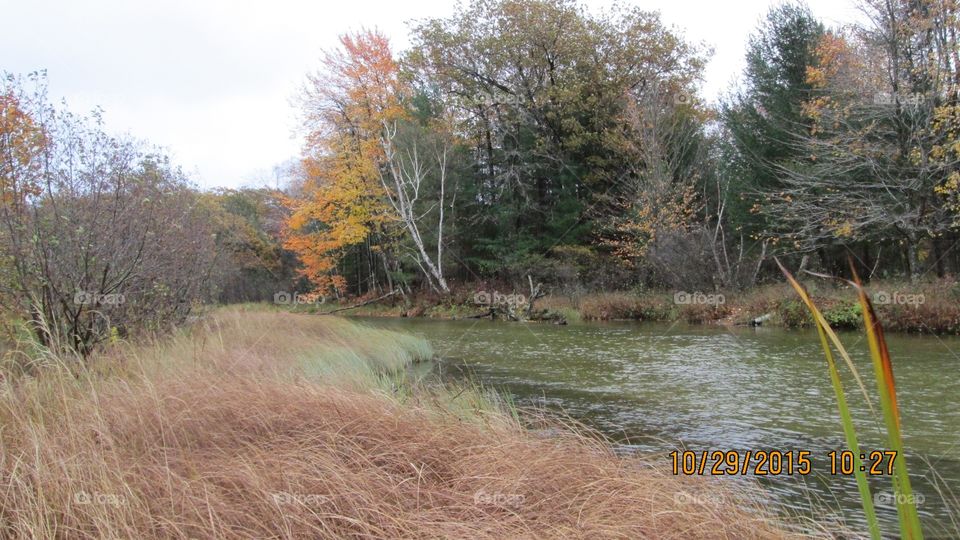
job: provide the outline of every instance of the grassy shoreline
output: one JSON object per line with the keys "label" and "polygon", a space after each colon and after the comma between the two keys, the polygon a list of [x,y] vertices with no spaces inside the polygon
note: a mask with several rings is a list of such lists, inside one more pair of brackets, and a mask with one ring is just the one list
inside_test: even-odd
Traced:
{"label": "grassy shoreline", "polygon": [[431,357],[430,345],[417,338],[370,328],[336,317],[316,317],[243,307],[218,310],[176,335],[145,344],[118,344],[94,358],[88,368],[76,368],[51,358],[32,376],[5,377],[0,388],[0,445],[0,533],[5,538],[72,537],[211,538],[262,537],[539,537],[784,538],[792,534],[746,492],[708,479],[674,477],[654,460],[616,455],[600,438],[568,427],[553,429],[550,438],[525,428],[525,422],[551,420],[513,416],[482,390],[421,385],[407,377],[405,367]]}
{"label": "grassy shoreline", "polygon": [[[537,300],[535,308],[562,315],[568,321],[632,321],[681,322],[696,324],[750,325],[760,318],[762,325],[789,328],[812,328],[813,324],[807,310],[787,284],[774,284],[743,291],[702,292],[695,298],[696,291],[660,291],[589,293],[572,295],[552,294]],[[900,281],[876,281],[869,286],[876,308],[888,331],[895,332],[951,335],[960,335],[960,284],[949,279],[916,284]],[[474,301],[474,290],[483,288],[462,286],[447,297],[424,293],[409,299],[394,298],[385,302],[368,304],[342,313],[351,316],[415,317],[458,319],[476,316],[488,308]],[[862,318],[855,290],[819,279],[804,281],[831,326],[840,329],[862,329]],[[296,306],[295,311],[318,313],[351,305],[350,300],[340,304],[332,303]],[[706,297],[708,302],[697,302]]]}

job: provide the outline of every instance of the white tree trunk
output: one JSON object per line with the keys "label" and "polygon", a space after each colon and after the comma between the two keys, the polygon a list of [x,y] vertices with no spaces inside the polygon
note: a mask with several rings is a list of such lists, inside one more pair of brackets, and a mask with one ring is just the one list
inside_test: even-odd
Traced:
{"label": "white tree trunk", "polygon": [[419,197],[420,188],[429,171],[428,166],[422,162],[416,144],[405,156],[397,152],[393,142],[397,132],[397,126],[384,123],[384,136],[381,141],[387,162],[390,183],[384,174],[380,178],[392,206],[403,223],[416,248],[418,256],[418,263],[433,287],[444,293],[451,292],[444,277],[442,267],[444,205],[448,147],[438,148],[434,157],[439,168],[440,186],[439,217],[437,227],[436,258],[431,257],[421,235],[419,220],[415,214],[415,204]]}

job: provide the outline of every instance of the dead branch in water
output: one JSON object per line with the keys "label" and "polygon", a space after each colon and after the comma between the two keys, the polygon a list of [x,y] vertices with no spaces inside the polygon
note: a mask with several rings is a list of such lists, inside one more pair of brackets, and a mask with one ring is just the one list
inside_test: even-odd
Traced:
{"label": "dead branch in water", "polygon": [[339,308],[329,311],[318,313],[321,315],[328,315],[361,307],[374,303],[375,303],[392,296],[399,292],[398,288],[392,291],[381,296],[380,297],[365,301],[355,305],[346,307]]}

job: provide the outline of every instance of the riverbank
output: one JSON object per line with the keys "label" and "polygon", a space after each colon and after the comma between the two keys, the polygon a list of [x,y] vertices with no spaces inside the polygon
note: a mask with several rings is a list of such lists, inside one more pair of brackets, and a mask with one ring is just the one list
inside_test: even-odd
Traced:
{"label": "riverbank", "polygon": [[[630,291],[572,294],[550,294],[536,300],[535,307],[571,321],[609,321],[622,320],[668,322],[682,321],[691,324],[760,325],[790,328],[812,328],[810,315],[792,289],[786,283],[756,287],[745,291]],[[868,286],[877,312],[888,331],[927,334],[960,335],[960,284],[952,280],[938,280],[913,284],[901,281],[875,281]],[[504,288],[490,293],[490,287],[463,285],[447,296],[426,293],[406,298],[397,296],[383,302],[369,304],[347,311],[346,315],[393,317],[421,317],[447,319],[473,318],[487,314],[493,298],[524,298],[523,291]],[[860,329],[863,322],[855,291],[851,287],[819,279],[809,279],[804,282],[815,301],[833,327],[840,329]],[[297,306],[297,310],[314,313],[350,306],[351,300],[340,304],[331,303]]]}
{"label": "riverbank", "polygon": [[[256,308],[220,309],[178,334],[147,344],[116,344],[80,368],[67,359],[35,356],[30,375],[9,373],[0,384],[0,445],[0,532],[4,538],[472,537],[783,538],[789,533],[744,493],[708,479],[674,477],[658,461],[617,455],[600,439],[541,417],[515,414],[480,389],[419,384],[406,368],[433,355],[426,341],[394,332],[369,328],[341,318],[298,315]],[[549,425],[549,438],[527,427]]]}

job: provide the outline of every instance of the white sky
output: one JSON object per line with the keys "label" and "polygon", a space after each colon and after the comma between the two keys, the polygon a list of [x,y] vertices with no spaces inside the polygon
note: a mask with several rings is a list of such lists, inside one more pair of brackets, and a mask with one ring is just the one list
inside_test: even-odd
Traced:
{"label": "white sky", "polygon": [[[291,103],[307,72],[317,69],[321,52],[336,45],[339,33],[374,26],[389,35],[396,51],[408,45],[406,20],[451,15],[454,3],[436,0],[310,0],[165,0],[157,3],[140,0],[0,0],[5,25],[0,35],[0,70],[22,73],[47,68],[51,97],[65,99],[74,112],[85,112],[98,105],[103,108],[108,129],[163,146],[197,183],[204,187],[273,184],[272,167],[298,155],[301,143],[295,138],[296,112]],[[774,0],[622,0],[624,4],[660,11],[665,22],[680,31],[688,40],[707,44],[715,50],[706,72],[703,94],[711,100],[735,83],[742,69],[745,41]],[[809,0],[812,11],[830,26],[859,18],[853,0]],[[608,6],[611,0],[585,0],[590,8]]]}

